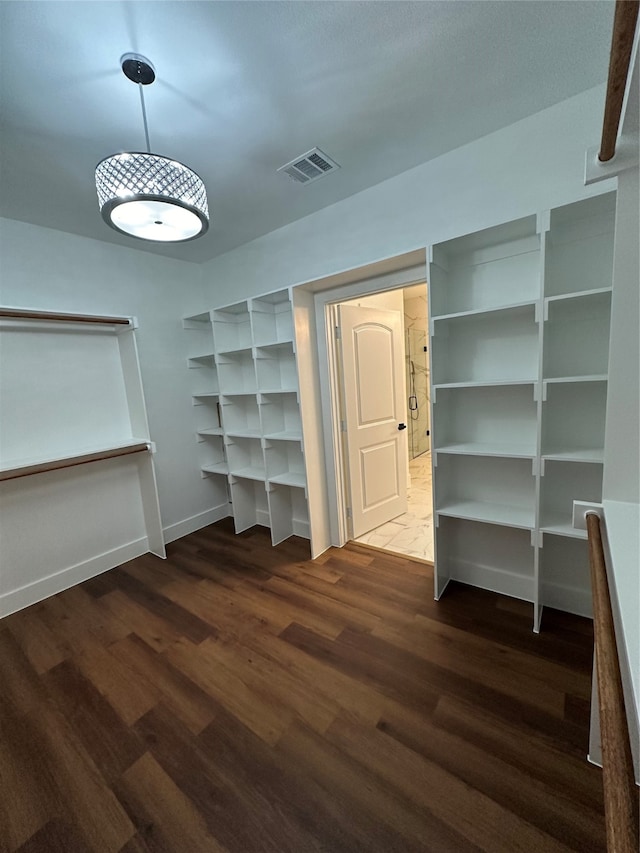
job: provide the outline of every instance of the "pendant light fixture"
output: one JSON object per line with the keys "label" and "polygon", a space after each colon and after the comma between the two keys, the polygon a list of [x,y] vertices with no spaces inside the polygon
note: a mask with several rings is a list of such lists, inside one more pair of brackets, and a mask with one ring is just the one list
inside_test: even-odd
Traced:
{"label": "pendant light fixture", "polygon": [[196,173],[178,161],[151,153],[149,139],[143,87],[155,81],[155,71],[149,60],[138,54],[128,53],[121,57],[121,67],[126,77],[139,86],[147,152],[126,152],[108,156],[97,165],[95,175],[98,200],[102,216],[106,223],[118,232],[141,239],[160,242],[181,242],[195,239],[207,232],[209,219],[206,191],[203,181]]}

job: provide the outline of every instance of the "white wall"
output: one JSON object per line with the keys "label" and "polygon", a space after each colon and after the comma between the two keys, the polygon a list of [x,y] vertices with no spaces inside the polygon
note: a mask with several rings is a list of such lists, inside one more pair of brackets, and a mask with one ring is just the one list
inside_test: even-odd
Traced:
{"label": "white wall", "polygon": [[[203,265],[208,307],[322,277],[410,251],[434,243],[604,191],[606,186],[583,187],[584,152],[600,135],[605,87],[597,87],[472,143],[462,147],[255,240]],[[291,186],[291,192],[313,192],[313,187]],[[338,173],[326,180],[340,179]]]}
{"label": "white wall", "polygon": [[403,314],[403,299],[402,290],[392,290],[386,292],[359,297],[353,300],[349,300],[348,304],[360,307],[368,307],[381,310],[396,310]]}
{"label": "white wall", "polygon": [[163,524],[165,528],[209,510],[212,502],[208,483],[200,477],[186,361],[186,335],[181,325],[182,316],[199,309],[203,301],[200,266],[3,218],[0,222],[0,302],[5,305],[61,311],[137,316],[139,323],[137,337],[151,436],[157,444],[156,467]]}

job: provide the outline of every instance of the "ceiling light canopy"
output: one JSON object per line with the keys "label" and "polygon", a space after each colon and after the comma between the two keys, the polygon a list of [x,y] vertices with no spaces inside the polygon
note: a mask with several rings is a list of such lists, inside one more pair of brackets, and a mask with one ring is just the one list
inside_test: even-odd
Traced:
{"label": "ceiling light canopy", "polygon": [[121,59],[122,70],[128,78],[139,85],[140,97],[148,152],[128,152],[111,155],[97,164],[95,175],[99,206],[104,220],[109,226],[122,233],[141,239],[159,242],[182,242],[194,239],[204,234],[208,228],[209,218],[206,189],[202,180],[194,171],[178,161],[151,153],[144,100],[143,86],[152,83],[155,78],[153,66],[147,59],[136,54],[125,54]]}

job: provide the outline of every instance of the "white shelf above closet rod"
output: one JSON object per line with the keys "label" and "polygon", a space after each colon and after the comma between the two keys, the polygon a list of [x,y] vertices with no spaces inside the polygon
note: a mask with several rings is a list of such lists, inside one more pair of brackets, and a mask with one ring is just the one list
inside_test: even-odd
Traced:
{"label": "white shelf above closet rod", "polygon": [[150,442],[142,441],[75,455],[67,456],[12,466],[0,469],[0,481],[4,481],[23,477],[105,460],[151,450]]}
{"label": "white shelf above closet rod", "polygon": [[38,311],[8,307],[0,307],[0,318],[23,320],[33,320],[55,322],[125,326],[130,327],[135,326],[135,321],[130,317],[122,317],[90,315],[71,314],[67,313]]}

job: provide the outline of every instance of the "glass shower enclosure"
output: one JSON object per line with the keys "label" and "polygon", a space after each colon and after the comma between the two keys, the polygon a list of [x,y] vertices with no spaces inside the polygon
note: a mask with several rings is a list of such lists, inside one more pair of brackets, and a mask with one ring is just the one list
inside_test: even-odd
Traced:
{"label": "glass shower enclosure", "polygon": [[429,366],[427,347],[428,338],[425,330],[410,328],[405,330],[406,340],[406,359],[408,406],[407,417],[409,458],[413,459],[426,452],[430,449],[429,420]]}

